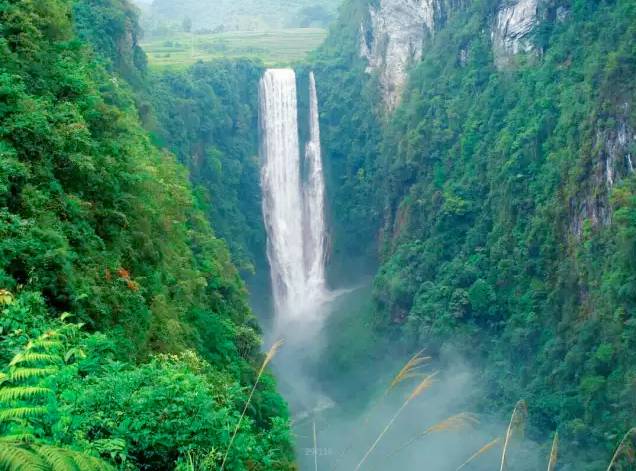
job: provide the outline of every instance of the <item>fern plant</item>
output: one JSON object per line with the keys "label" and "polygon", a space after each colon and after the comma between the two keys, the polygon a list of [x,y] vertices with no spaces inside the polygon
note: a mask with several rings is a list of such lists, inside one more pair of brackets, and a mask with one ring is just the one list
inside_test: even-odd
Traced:
{"label": "fern plant", "polygon": [[43,380],[58,371],[61,361],[61,352],[64,346],[63,335],[55,330],[46,333],[37,339],[30,341],[23,350],[14,356],[6,373],[0,373],[0,426],[5,438],[27,442],[34,440],[33,427],[45,416],[47,411],[42,402],[53,392],[50,388],[42,386]]}
{"label": "fern plant", "polygon": [[44,444],[14,443],[0,442],[0,469],[10,471],[114,471],[114,468],[102,460],[74,450]]}
{"label": "fern plant", "polygon": [[[38,471],[100,471],[113,469],[109,464],[100,459],[71,449],[54,446],[48,443],[35,432],[48,414],[44,402],[55,392],[44,384],[46,379],[57,372],[61,366],[75,358],[83,355],[80,349],[74,348],[67,351],[67,347],[78,333],[81,326],[76,324],[64,324],[57,329],[48,332],[36,339],[29,342],[23,350],[14,356],[9,365],[6,373],[0,373],[0,470],[13,471],[31,470]],[[62,321],[68,316],[64,315]]]}

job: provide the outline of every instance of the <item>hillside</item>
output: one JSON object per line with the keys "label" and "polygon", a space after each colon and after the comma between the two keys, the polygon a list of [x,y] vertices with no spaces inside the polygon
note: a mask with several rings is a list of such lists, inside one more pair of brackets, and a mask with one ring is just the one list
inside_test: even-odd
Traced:
{"label": "hillside", "polygon": [[143,5],[143,28],[151,34],[167,29],[175,29],[181,30],[184,24],[193,31],[202,30],[211,32],[234,31],[239,30],[258,31],[291,27],[325,27],[335,16],[341,0],[219,0],[212,2],[197,0],[155,0],[150,4]]}
{"label": "hillside", "polygon": [[618,440],[636,421],[634,378],[636,234],[636,180],[633,175],[635,113],[633,76],[636,71],[636,3],[626,0],[432,2],[428,11],[415,1],[372,2],[349,0],[329,38],[314,58],[321,104],[334,240],[332,271],[342,273],[342,257],[380,258],[381,267],[374,280],[373,324],[377,333],[410,351],[454,352],[469,358],[490,387],[488,395],[474,398],[485,411],[508,411],[519,398],[529,403],[530,436],[541,443],[559,430],[563,460],[578,469],[604,470]]}
{"label": "hillside", "polygon": [[84,0],[73,3],[63,0],[40,2],[0,1],[0,288],[2,383],[0,394],[2,405],[0,464],[5,469],[182,469],[195,463],[198,469],[217,469],[224,461],[227,469],[293,469],[285,402],[276,394],[273,378],[263,371],[259,330],[247,303],[247,293],[225,243],[215,236],[205,215],[205,201],[195,192],[174,155],[155,146],[138,118],[144,114],[145,60],[136,43],[134,11],[122,0]]}

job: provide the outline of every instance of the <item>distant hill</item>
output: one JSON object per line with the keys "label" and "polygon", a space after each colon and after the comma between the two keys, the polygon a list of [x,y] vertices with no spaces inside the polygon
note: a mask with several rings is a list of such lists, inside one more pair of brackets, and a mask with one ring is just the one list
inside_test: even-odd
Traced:
{"label": "distant hill", "polygon": [[215,0],[214,2],[203,0],[134,0],[142,11],[142,21],[145,31],[150,34],[176,30],[180,31],[187,30],[209,32],[274,29],[290,27],[325,27],[334,17],[341,0]]}

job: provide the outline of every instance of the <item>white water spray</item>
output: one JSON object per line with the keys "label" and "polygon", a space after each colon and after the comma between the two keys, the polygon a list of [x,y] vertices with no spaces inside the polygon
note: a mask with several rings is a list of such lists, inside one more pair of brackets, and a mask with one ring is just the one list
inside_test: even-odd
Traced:
{"label": "white water spray", "polygon": [[268,69],[261,80],[259,90],[260,106],[261,154],[263,163],[261,181],[263,192],[263,211],[268,238],[267,252],[270,265],[276,314],[279,320],[292,320],[310,316],[318,310],[325,297],[325,233],[324,210],[324,182],[321,158],[317,100],[314,76],[310,75],[310,139],[306,146],[305,161],[306,178],[302,179],[299,145],[296,88],[296,76],[292,69]]}

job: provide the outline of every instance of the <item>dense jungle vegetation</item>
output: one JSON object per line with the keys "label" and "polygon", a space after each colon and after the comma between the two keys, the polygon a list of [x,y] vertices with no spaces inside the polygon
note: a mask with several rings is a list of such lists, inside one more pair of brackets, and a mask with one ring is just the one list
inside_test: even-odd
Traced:
{"label": "dense jungle vegetation", "polygon": [[152,101],[156,114],[154,135],[158,142],[172,150],[189,169],[192,181],[199,186],[202,198],[206,203],[207,215],[219,236],[226,240],[239,266],[249,274],[257,260],[260,266],[264,266],[265,234],[261,214],[261,196],[259,182],[260,166],[258,155],[258,81],[264,68],[258,63],[246,60],[208,63],[199,63],[184,72],[167,72],[155,74],[152,78]]}
{"label": "dense jungle vegetation", "polygon": [[[629,0],[549,1],[533,39],[538,53],[518,56],[514,66],[498,71],[494,64],[489,31],[497,1],[478,0],[455,10],[427,45],[422,62],[413,68],[402,104],[391,117],[383,113],[374,78],[364,73],[365,64],[358,56],[360,24],[367,20],[368,1],[349,1],[328,40],[313,59],[317,69],[328,170],[336,255],[378,243],[381,267],[375,279],[372,322],[377,332],[413,352],[426,347],[432,352],[453,351],[463,353],[486,378],[492,392],[485,398],[476,398],[485,410],[501,412],[522,397],[529,403],[532,437],[541,443],[558,429],[564,459],[578,469],[605,469],[618,440],[636,421],[636,182],[629,160],[636,150],[633,140],[613,154],[619,133],[636,125],[634,75],[636,71],[636,4]],[[565,21],[553,14],[559,6],[567,9]]]}
{"label": "dense jungle vegetation", "polygon": [[[269,285],[259,183],[257,83],[264,66],[256,60],[204,62],[180,71],[150,71],[140,43],[139,12],[126,0],[0,0],[0,469],[295,470],[287,408],[269,372],[262,375],[261,333],[247,302],[246,279],[259,303],[268,304]],[[362,300],[327,328],[331,351],[315,365],[323,382],[336,384],[344,374],[359,383],[387,352],[413,353],[423,349],[437,358],[462,355],[485,382],[487,394],[465,391],[466,402],[502,419],[521,398],[529,405],[529,437],[543,446],[558,430],[562,465],[581,471],[604,469],[622,436],[636,424],[636,181],[632,165],[636,144],[620,138],[635,128],[636,4],[633,0],[546,0],[533,36],[534,52],[516,56],[511,66],[499,70],[494,64],[490,32],[499,1],[444,2],[455,6],[427,41],[422,61],[414,66],[401,105],[390,115],[383,110],[377,80],[359,54],[361,25],[368,21],[370,0],[347,0],[322,47],[297,68],[299,90],[306,90],[306,71],[316,71],[330,219],[330,281],[338,287],[373,273],[372,303]],[[172,2],[156,2],[173,18]],[[304,93],[299,93],[300,115],[306,115]],[[355,401],[375,392],[359,389]]]}
{"label": "dense jungle vegetation", "polygon": [[[261,363],[259,330],[246,302],[246,291],[225,243],[214,234],[206,215],[232,213],[219,204],[212,211],[208,195],[192,188],[185,169],[172,154],[155,146],[139,118],[151,119],[153,113],[143,54],[136,44],[136,13],[124,0],[0,0],[0,357],[4,365],[0,380],[0,467],[13,469],[219,469],[227,452],[226,469],[291,469],[293,460],[285,406],[269,374],[259,375]],[[213,161],[204,168],[214,171],[222,158],[212,152]],[[251,402],[247,397],[258,380]]]}

